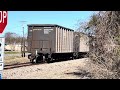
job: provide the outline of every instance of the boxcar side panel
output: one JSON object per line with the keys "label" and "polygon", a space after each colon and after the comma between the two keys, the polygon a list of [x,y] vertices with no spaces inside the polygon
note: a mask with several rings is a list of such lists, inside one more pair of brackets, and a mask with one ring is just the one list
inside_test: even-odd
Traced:
{"label": "boxcar side panel", "polygon": [[68,53],[73,52],[73,31],[63,28],[59,27],[56,27],[56,33],[55,31],[56,35],[55,38],[56,36],[55,40],[56,44],[55,42],[55,46],[56,50],[55,48],[57,54],[58,53]]}

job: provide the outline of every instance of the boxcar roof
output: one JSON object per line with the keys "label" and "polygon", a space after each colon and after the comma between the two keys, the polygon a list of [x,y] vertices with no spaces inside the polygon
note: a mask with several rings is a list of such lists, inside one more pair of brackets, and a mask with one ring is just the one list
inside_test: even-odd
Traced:
{"label": "boxcar roof", "polygon": [[52,26],[64,28],[64,29],[68,29],[74,31],[73,29],[68,28],[55,24],[29,24],[26,26]]}
{"label": "boxcar roof", "polygon": [[75,32],[73,33],[82,34],[88,36],[88,34],[81,32]]}

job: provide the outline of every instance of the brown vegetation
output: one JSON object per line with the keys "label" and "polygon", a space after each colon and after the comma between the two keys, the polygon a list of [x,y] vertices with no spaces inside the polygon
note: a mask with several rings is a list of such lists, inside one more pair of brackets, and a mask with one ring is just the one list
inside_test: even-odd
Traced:
{"label": "brown vegetation", "polygon": [[[96,20],[95,20],[92,18],[90,22],[94,23],[96,24],[91,24],[90,28],[91,27],[95,29],[91,29],[94,30],[94,39],[93,37],[90,43],[91,47],[90,52],[90,57],[93,63],[97,64],[95,65],[99,65],[101,66],[107,70],[114,73],[112,78],[119,78],[120,72],[120,11],[109,11],[105,12],[100,12],[96,15],[98,16]],[[107,73],[108,78],[109,77],[109,73]],[[105,77],[107,76],[105,75],[104,75]],[[94,21],[96,22],[91,22]],[[94,46],[93,44],[94,42]]]}

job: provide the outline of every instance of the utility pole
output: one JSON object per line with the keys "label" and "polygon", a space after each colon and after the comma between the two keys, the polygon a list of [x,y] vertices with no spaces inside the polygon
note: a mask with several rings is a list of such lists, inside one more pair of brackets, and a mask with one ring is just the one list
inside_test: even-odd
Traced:
{"label": "utility pole", "polygon": [[[19,21],[22,23],[23,35],[22,41],[21,52],[22,55],[20,56],[25,57],[25,42],[24,31],[24,27],[23,23],[27,22],[25,21]],[[22,48],[23,46],[23,50]]]}

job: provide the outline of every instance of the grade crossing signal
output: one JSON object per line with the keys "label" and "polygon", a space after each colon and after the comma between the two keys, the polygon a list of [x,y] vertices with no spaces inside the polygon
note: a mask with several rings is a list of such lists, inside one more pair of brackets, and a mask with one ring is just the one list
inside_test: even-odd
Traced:
{"label": "grade crossing signal", "polygon": [[0,63],[3,63],[4,59],[4,51],[5,39],[4,37],[0,37]]}
{"label": "grade crossing signal", "polygon": [[0,70],[0,79],[2,79],[2,72]]}
{"label": "grade crossing signal", "polygon": [[5,42],[5,38],[4,37],[0,37],[0,79],[2,79],[2,73],[4,65],[4,50]]}
{"label": "grade crossing signal", "polygon": [[0,70],[3,70],[3,65],[4,63],[3,64],[4,60],[4,51],[5,39],[4,37],[0,37]]}

